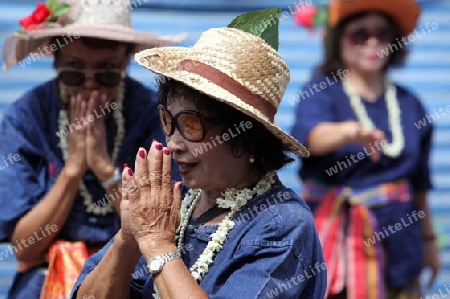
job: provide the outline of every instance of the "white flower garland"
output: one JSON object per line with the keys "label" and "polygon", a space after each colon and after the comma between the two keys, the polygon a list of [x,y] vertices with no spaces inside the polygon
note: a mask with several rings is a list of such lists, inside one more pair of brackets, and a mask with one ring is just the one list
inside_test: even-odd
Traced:
{"label": "white flower garland", "polygon": [[[392,134],[392,142],[383,147],[382,150],[386,156],[393,158],[397,158],[402,151],[405,145],[405,141],[401,124],[401,112],[397,97],[397,91],[395,86],[386,79],[386,90],[385,97],[388,114],[389,127]],[[369,117],[360,97],[352,86],[348,78],[343,78],[343,87],[345,92],[349,98],[351,106],[361,124],[367,129],[372,129],[376,126]]]}
{"label": "white flower garland", "polygon": [[[213,262],[214,257],[221,249],[227,238],[228,232],[236,225],[232,219],[235,214],[255,196],[259,196],[269,190],[275,182],[276,171],[269,171],[260,180],[253,189],[246,188],[242,189],[230,188],[226,189],[222,194],[223,198],[220,197],[215,200],[220,208],[231,210],[220,224],[216,232],[211,234],[211,238],[203,252],[189,270],[193,278],[200,284],[204,276],[208,273],[209,267]],[[182,202],[180,213],[180,224],[176,232],[175,241],[178,242],[178,251],[182,252],[184,245],[184,235],[195,206],[200,197],[201,193],[201,189],[189,190]],[[160,298],[155,284],[154,288],[156,292],[153,296],[155,299]]]}
{"label": "white flower garland", "polygon": [[[122,106],[124,94],[124,82],[122,81],[119,86],[118,91],[118,96],[116,102],[118,107],[113,112],[114,119],[117,125],[117,133],[114,139],[114,146],[111,158],[112,163],[115,164],[117,159],[119,150],[125,134],[124,123],[124,119],[122,113]],[[83,202],[86,207],[86,212],[98,215],[105,215],[114,211],[113,205],[109,201],[103,208],[93,204],[92,197],[82,179],[79,184],[79,191],[84,200]],[[59,113],[58,126],[59,132],[64,132],[65,128],[69,126],[69,119],[67,111],[63,108]],[[67,162],[69,155],[68,134],[61,137],[58,145],[61,149],[64,162]],[[66,98],[65,85],[59,84],[61,91],[60,91],[63,102],[69,102]]]}

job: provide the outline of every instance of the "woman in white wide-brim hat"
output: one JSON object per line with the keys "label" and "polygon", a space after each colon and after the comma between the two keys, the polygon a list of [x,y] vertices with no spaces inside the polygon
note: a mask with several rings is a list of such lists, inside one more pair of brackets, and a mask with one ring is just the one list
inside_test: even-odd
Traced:
{"label": "woman in white wide-brim hat", "polygon": [[139,146],[150,145],[152,138],[162,139],[163,134],[159,125],[155,93],[127,76],[126,71],[131,55],[139,49],[171,44],[183,41],[187,36],[159,37],[154,34],[134,31],[130,24],[130,9],[128,1],[77,1],[61,3],[52,0],[45,4],[40,3],[32,15],[20,20],[22,29],[6,38],[2,51],[6,70],[18,62],[25,66],[46,55],[53,55],[57,77],[29,91],[5,110],[0,127],[0,156],[12,157],[0,175],[1,208],[0,215],[0,241],[9,240],[13,246],[10,253],[15,254],[19,263],[19,268],[8,298],[66,298],[86,258],[107,242],[121,226],[118,213],[121,194],[121,171],[125,164],[134,165],[134,155]]}
{"label": "woman in white wide-brim hat", "polygon": [[[281,294],[282,298],[309,298],[322,299],[326,286],[326,266],[312,216],[305,203],[296,193],[282,184],[275,172],[291,161],[288,151],[306,157],[310,154],[306,148],[280,129],[274,119],[290,77],[288,67],[276,50],[259,37],[235,28],[216,28],[205,31],[192,48],[162,47],[139,52],[135,57],[139,64],[162,76],[160,88],[161,98],[159,108],[161,124],[166,135],[167,147],[155,140],[148,151],[141,147],[136,157],[135,172],[128,168],[123,171],[122,229],[108,245],[87,261],[74,289],[72,298],[84,298],[90,295],[99,298],[159,298],[184,298],[261,298]],[[172,158],[179,168],[182,178],[182,183],[170,184]],[[188,189],[183,198],[180,189],[182,184]]]}

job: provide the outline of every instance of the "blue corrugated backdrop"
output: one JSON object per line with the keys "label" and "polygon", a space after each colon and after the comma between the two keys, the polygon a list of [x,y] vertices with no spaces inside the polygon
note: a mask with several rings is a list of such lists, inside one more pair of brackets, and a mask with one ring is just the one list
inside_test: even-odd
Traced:
{"label": "blue corrugated backdrop", "polygon": [[[411,54],[404,69],[392,71],[392,78],[410,89],[419,95],[430,114],[441,108],[450,107],[450,0],[443,1],[421,1],[423,11],[419,26],[431,22],[437,23],[438,28],[410,44]],[[295,6],[307,1],[243,0],[239,1],[221,0],[208,1],[204,0],[132,0],[134,4],[132,14],[133,25],[139,30],[156,32],[163,35],[189,31],[190,37],[183,45],[191,47],[201,32],[209,28],[226,26],[239,11],[253,10],[265,7],[280,6],[289,12],[289,5],[294,12]],[[450,114],[440,116],[434,123],[436,129],[434,137],[431,164],[435,189],[431,192],[430,199],[435,225],[438,231],[443,268],[436,284],[429,294],[437,294],[440,298],[447,293],[445,288],[450,282],[450,245],[447,236],[450,232],[450,189]],[[280,22],[280,44],[279,51],[286,60],[291,69],[291,80],[284,100],[281,105],[277,120],[285,130],[289,130],[293,122],[293,107],[288,100],[294,98],[300,86],[308,80],[311,69],[321,60],[321,48],[320,37],[296,26],[292,16]],[[26,90],[54,76],[50,59],[40,59],[25,67],[18,65],[7,72],[0,72],[0,118],[5,107],[20,96]],[[9,1],[0,0],[0,44],[6,36],[18,28],[18,20],[32,12],[36,2],[28,0]],[[4,298],[14,273],[15,262],[12,257],[5,259],[0,254],[0,299]],[[297,162],[281,171],[282,180],[290,187],[299,191],[302,185],[296,176]],[[153,76],[146,70],[138,66],[133,62],[130,67],[129,74],[152,87]],[[0,252],[5,252],[7,244],[0,244]]]}

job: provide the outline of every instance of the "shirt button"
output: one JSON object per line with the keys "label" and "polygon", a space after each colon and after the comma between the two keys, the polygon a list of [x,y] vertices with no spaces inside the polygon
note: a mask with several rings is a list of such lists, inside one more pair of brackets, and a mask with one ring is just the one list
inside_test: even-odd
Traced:
{"label": "shirt button", "polygon": [[98,220],[97,219],[96,217],[89,217],[88,219],[88,223],[95,224],[96,224]]}

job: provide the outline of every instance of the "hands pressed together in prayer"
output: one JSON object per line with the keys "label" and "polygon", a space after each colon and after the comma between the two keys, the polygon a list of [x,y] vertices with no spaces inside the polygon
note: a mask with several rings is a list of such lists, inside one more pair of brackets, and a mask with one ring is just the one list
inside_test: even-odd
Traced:
{"label": "hands pressed together in prayer", "polygon": [[69,130],[69,158],[66,165],[69,165],[73,174],[82,176],[88,169],[92,170],[99,180],[103,181],[110,178],[114,171],[114,167],[107,149],[106,130],[103,118],[96,118],[92,121],[82,122],[82,120],[94,115],[94,110],[99,107],[100,99],[102,103],[106,102],[106,95],[99,95],[98,91],[92,91],[88,101],[83,100],[80,94],[70,100],[70,115],[69,122],[73,127],[73,124],[82,124],[75,130]]}
{"label": "hands pressed together in prayer", "polygon": [[153,256],[163,253],[166,253],[168,248],[174,248],[174,241],[175,233],[180,221],[181,191],[181,182],[172,183],[171,176],[171,153],[169,149],[164,147],[158,141],[153,141],[148,153],[141,147],[136,157],[135,168],[135,173],[128,167],[123,170],[122,177],[121,228],[122,237],[127,244],[133,245],[136,249],[145,250],[148,255]]}

